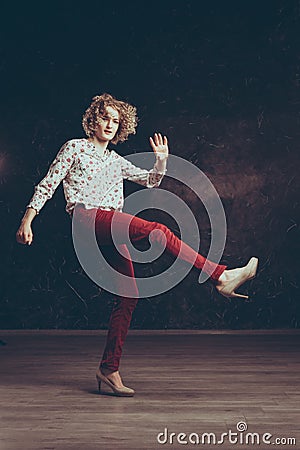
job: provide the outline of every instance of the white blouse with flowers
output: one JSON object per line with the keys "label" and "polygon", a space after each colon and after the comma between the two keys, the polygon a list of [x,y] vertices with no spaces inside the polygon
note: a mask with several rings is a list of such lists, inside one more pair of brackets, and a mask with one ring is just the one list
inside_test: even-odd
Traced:
{"label": "white blouse with flowers", "polygon": [[76,203],[83,203],[87,209],[98,208],[109,210],[113,209],[121,211],[124,203],[123,184],[123,179],[133,181],[150,188],[159,186],[166,171],[160,172],[157,168],[155,163],[153,169],[149,170],[139,168],[112,150],[106,149],[103,156],[99,156],[96,147],[87,138],[69,140],[62,146],[50,167],[47,174],[35,188],[35,192],[27,207],[34,208],[38,214],[47,200],[51,198],[59,184],[63,181],[64,194],[67,202],[66,211],[71,214]]}

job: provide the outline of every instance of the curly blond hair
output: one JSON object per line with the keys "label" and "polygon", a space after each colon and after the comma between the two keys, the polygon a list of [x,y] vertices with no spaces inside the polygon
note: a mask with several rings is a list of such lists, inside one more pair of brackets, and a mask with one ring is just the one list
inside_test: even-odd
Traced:
{"label": "curly blond hair", "polygon": [[88,137],[93,137],[100,118],[105,112],[106,108],[109,106],[118,111],[119,115],[119,127],[115,136],[111,142],[114,144],[127,140],[130,134],[135,134],[138,120],[135,107],[123,101],[118,100],[108,93],[103,93],[92,98],[92,102],[83,115],[82,125],[85,132]]}

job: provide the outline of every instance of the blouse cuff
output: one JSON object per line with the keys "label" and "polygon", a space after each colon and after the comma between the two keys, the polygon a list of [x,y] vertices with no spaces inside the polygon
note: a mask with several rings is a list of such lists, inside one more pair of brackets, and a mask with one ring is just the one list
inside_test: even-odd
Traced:
{"label": "blouse cuff", "polygon": [[29,204],[29,205],[26,206],[26,209],[32,208],[33,209],[36,211],[36,215],[40,214],[39,213],[39,210],[35,207],[34,207]]}

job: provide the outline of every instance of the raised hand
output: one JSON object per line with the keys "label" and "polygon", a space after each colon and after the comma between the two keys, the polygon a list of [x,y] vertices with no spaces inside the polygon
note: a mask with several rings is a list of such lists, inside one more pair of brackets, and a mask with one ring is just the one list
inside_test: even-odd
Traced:
{"label": "raised hand", "polygon": [[150,142],[150,144],[155,154],[158,159],[165,159],[167,158],[169,153],[168,146],[168,141],[166,136],[163,136],[159,133],[155,133],[153,138],[151,137],[149,138]]}

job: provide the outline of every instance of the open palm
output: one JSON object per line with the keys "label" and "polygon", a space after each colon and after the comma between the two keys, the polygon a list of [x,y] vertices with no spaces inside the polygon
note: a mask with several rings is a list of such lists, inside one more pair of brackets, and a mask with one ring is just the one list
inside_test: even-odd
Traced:
{"label": "open palm", "polygon": [[159,133],[155,133],[153,138],[151,137],[149,138],[150,142],[150,144],[157,158],[162,159],[164,159],[168,157],[169,150],[168,149],[168,141],[166,136],[163,136]]}

